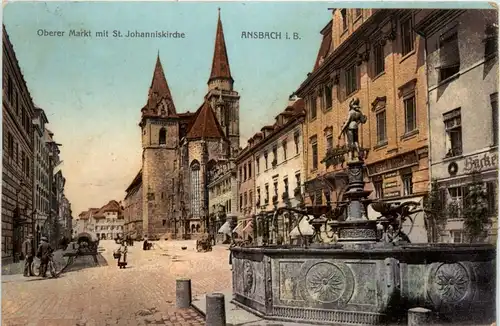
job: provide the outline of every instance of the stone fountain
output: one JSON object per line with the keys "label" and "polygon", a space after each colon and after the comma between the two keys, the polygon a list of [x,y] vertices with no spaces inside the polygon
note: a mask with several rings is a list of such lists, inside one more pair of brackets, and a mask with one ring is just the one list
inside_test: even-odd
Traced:
{"label": "stone fountain", "polygon": [[[307,207],[303,210],[287,208],[277,209],[274,218],[285,211],[294,212],[299,222],[303,216],[314,216],[309,222],[316,231],[313,243],[299,246],[281,245],[233,247],[233,303],[265,319],[332,325],[395,325],[406,324],[408,310],[418,307],[425,311],[431,311],[433,320],[442,324],[456,325],[460,324],[477,325],[490,323],[495,319],[496,251],[495,246],[483,244],[412,244],[402,230],[403,222],[416,212],[417,203],[391,204],[366,199],[371,192],[364,190],[364,165],[362,151],[357,142],[357,126],[367,120],[359,109],[358,103],[355,99],[350,105],[349,116],[341,132],[347,135],[348,144],[346,152],[338,151],[335,155],[351,154],[347,164],[348,183],[342,204],[334,208]],[[382,215],[374,221],[367,218],[366,209],[368,205]],[[324,243],[322,233],[331,238],[336,234],[337,243]]]}

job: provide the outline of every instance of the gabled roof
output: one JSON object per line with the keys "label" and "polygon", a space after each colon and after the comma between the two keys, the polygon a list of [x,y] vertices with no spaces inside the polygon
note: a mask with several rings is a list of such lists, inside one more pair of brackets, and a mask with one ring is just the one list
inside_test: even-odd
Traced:
{"label": "gabled roof", "polygon": [[332,21],[330,21],[327,25],[322,31],[323,37],[322,41],[315,63],[313,70],[313,71],[317,69],[323,62],[325,60],[329,53],[331,48],[332,38]]}
{"label": "gabled roof", "polygon": [[147,104],[142,110],[143,114],[150,115],[157,115],[157,107],[163,99],[168,103],[168,108],[169,112],[166,113],[169,115],[175,115],[176,111],[172,96],[164,72],[158,53],[151,84],[148,94]]}
{"label": "gabled roof", "polygon": [[198,110],[193,118],[192,122],[189,127],[186,137],[188,139],[213,138],[221,138],[225,139],[224,133],[210,105],[207,101],[205,101]]}
{"label": "gabled roof", "polygon": [[142,169],[140,169],[136,176],[134,178],[130,185],[129,185],[125,191],[128,193],[129,191],[137,185],[140,185],[142,182]]}
{"label": "gabled roof", "polygon": [[122,211],[121,206],[117,201],[113,200],[111,200],[105,205],[99,209],[97,213],[95,213],[94,218],[103,218],[105,217],[104,213],[109,212],[117,212],[118,214],[118,216],[120,216]]}
{"label": "gabled roof", "polygon": [[214,51],[211,74],[210,75],[209,82],[214,79],[219,78],[223,78],[232,80],[229,63],[225,42],[223,29],[221,20],[220,15],[220,8],[219,10]]}

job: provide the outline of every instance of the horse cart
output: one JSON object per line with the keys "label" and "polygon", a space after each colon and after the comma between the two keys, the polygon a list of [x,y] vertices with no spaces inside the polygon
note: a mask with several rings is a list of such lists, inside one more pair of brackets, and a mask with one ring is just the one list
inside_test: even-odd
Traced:
{"label": "horse cart", "polygon": [[198,252],[202,252],[212,251],[212,239],[210,235],[208,234],[203,234],[200,239],[199,238],[196,242],[196,248]]}

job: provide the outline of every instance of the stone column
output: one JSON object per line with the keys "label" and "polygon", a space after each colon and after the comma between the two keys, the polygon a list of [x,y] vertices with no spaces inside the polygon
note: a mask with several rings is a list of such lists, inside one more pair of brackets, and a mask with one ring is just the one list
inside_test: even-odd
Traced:
{"label": "stone column", "polygon": [[219,293],[206,294],[206,326],[226,326],[225,302],[225,298],[223,294]]}
{"label": "stone column", "polygon": [[191,280],[189,279],[177,279],[176,282],[176,307],[179,308],[189,308],[191,305]]}
{"label": "stone column", "polygon": [[417,307],[418,308],[413,308],[408,310],[408,326],[426,326],[431,324],[431,310],[425,308]]}

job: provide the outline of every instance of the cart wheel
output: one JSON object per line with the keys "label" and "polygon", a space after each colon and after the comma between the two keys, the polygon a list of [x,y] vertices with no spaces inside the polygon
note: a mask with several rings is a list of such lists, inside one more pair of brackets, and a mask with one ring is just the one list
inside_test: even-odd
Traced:
{"label": "cart wheel", "polygon": [[35,276],[40,276],[40,260],[38,259],[34,259],[31,265],[32,271]]}

